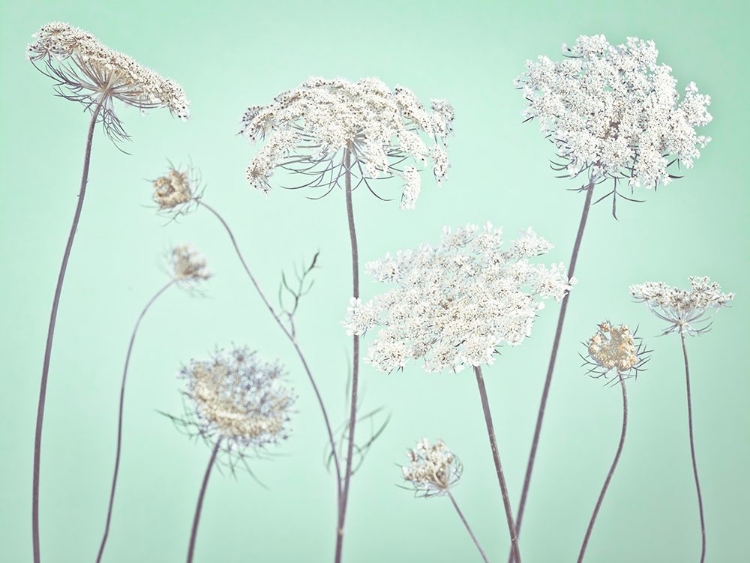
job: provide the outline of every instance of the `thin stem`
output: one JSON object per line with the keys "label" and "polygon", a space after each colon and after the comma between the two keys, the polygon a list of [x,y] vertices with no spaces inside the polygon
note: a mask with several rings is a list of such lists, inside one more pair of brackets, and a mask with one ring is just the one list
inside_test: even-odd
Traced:
{"label": "thin stem", "polygon": [[128,347],[123,371],[120,391],[116,449],[115,462],[108,507],[104,531],[101,542],[96,561],[98,563],[101,561],[108,537],[110,526],[117,483],[118,479],[121,454],[123,421],[125,390],[128,371],[132,350],[138,329],[146,313],[154,302],[170,287],[174,284],[176,280],[172,279],[165,285],[149,300],[139,316],[132,332]]}
{"label": "thin stem", "polygon": [[706,535],[704,514],[703,501],[697,465],[694,440],[692,413],[692,406],[689,367],[684,330],[681,329],[680,333],[685,367],[688,417],[689,436],[691,452],[692,464],[698,500],[701,529],[702,545],[700,563],[705,562],[706,546]]}
{"label": "thin stem", "polygon": [[[541,432],[549,392],[550,388],[570,296],[569,292],[563,298],[558,320],[541,399],[528,461],[517,515],[516,528],[519,535],[523,518]],[[591,179],[586,189],[586,196],[580,220],[577,234],[569,265],[568,274],[569,279],[573,277],[590,208],[595,185],[595,179]],[[509,563],[514,563],[512,552],[509,556]]]}
{"label": "thin stem", "polygon": [[[359,360],[359,336],[353,335],[353,353],[352,376],[348,440],[346,463],[343,492],[337,532],[337,537],[335,557],[335,562],[340,563],[342,559],[345,520],[352,470],[357,404],[358,396]],[[357,238],[353,210],[351,176],[351,149],[347,148],[344,152],[345,188],[346,203],[351,249],[353,288],[352,297],[359,298],[359,267]]]}
{"label": "thin stem", "polygon": [[203,480],[198,499],[192,527],[187,558],[187,563],[191,563],[193,560],[196,540],[201,513],[204,499],[211,472],[220,448],[221,438],[219,438],[214,446]]}
{"label": "thin stem", "polygon": [[221,223],[229,236],[236,253],[243,267],[261,299],[280,328],[292,344],[303,366],[316,396],[325,424],[335,468],[337,488],[337,507],[340,512],[341,500],[341,485],[342,481],[340,463],[333,432],[329,417],[323,399],[307,361],[297,341],[296,337],[284,324],[281,318],[276,312],[264,293],[245,260],[232,231],[224,219],[215,209],[199,199],[198,203],[214,215]]}
{"label": "thin stem", "polygon": [[517,534],[511,507],[508,490],[499,456],[498,450],[490,408],[481,368],[478,366],[474,366],[478,386],[482,404],[491,449],[502,496],[509,532],[511,543],[511,550],[517,562],[521,563],[520,551],[519,551]]}
{"label": "thin stem", "polygon": [[39,500],[41,453],[41,446],[47,386],[55,326],[61,294],[67,267],[83,206],[89,172],[94,130],[102,105],[107,97],[104,93],[93,110],[88,130],[81,184],[76,208],[57,281],[50,318],[47,336],[40,389],[35,434],[33,470],[32,501],[32,525],[33,557],[34,563],[40,563]]}
{"label": "thin stem", "polygon": [[489,559],[481,546],[477,538],[471,528],[462,512],[459,507],[454,497],[449,490],[447,493],[452,503],[462,522],[466,528],[472,540],[476,546],[479,551],[482,558],[485,563],[489,563]]}
{"label": "thin stem", "polygon": [[627,394],[625,382],[622,376],[618,374],[620,385],[621,383],[623,406],[623,416],[621,433],[617,451],[599,496],[586,531],[577,562],[582,563],[593,528],[600,509],[622,453],[626,435],[628,416]]}

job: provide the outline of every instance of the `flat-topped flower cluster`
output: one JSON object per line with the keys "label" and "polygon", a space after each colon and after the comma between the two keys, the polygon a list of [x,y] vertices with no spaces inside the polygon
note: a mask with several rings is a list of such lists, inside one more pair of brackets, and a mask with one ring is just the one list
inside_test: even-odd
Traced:
{"label": "flat-topped flower cluster", "polygon": [[544,305],[542,300],[551,297],[560,301],[576,280],[568,280],[563,264],[546,265],[531,263],[528,259],[547,253],[553,246],[530,229],[503,250],[502,230],[487,223],[483,229],[473,224],[453,231],[446,228],[440,244],[436,248],[424,243],[418,250],[408,250],[367,265],[367,270],[379,282],[398,286],[364,304],[360,299],[352,299],[344,324],[349,334],[361,335],[376,326],[380,329],[365,358],[378,370],[388,372],[404,367],[410,359],[424,359],[424,371],[437,372],[448,369],[458,372],[466,367],[493,363],[495,350],[501,344],[518,345],[530,334],[536,314]]}
{"label": "flat-topped flower cluster", "polygon": [[249,107],[242,119],[241,133],[253,142],[266,140],[247,168],[247,179],[252,186],[266,192],[270,190],[269,180],[275,168],[281,167],[313,177],[304,187],[335,186],[344,173],[343,150],[350,149],[350,169],[361,181],[397,176],[405,181],[402,208],[413,208],[420,190],[421,180],[416,167],[402,164],[409,159],[424,167],[430,162],[438,185],[445,177],[449,166],[445,146],[453,126],[454,113],[451,105],[443,100],[431,100],[432,111],[427,110],[411,91],[398,85],[393,91],[376,78],[367,78],[354,82],[338,79],[311,78],[297,88],[279,94],[271,105]]}
{"label": "flat-topped flower cluster", "polygon": [[711,138],[696,133],[696,127],[708,125],[712,118],[707,109],[711,97],[699,93],[693,81],[687,85],[682,102],[676,88],[676,81],[669,66],[657,63],[658,52],[653,42],[630,37],[625,44],[614,46],[609,44],[603,35],[580,36],[572,47],[562,46],[567,59],[556,63],[545,56],[540,56],[537,61],[527,61],[526,72],[515,80],[529,104],[523,115],[528,119],[538,119],[541,129],[556,146],[559,157],[566,161],[568,173],[573,177],[586,170],[597,181],[607,177],[626,178],[631,186],[653,187],[671,182],[669,167],[675,160],[689,168]]}

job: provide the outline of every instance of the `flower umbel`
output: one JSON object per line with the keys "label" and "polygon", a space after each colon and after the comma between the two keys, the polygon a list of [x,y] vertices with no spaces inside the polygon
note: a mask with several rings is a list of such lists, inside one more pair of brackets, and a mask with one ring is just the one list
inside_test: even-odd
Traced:
{"label": "flower umbel", "polygon": [[699,93],[693,81],[687,85],[682,100],[675,87],[676,81],[669,66],[657,63],[658,52],[653,41],[628,38],[625,44],[614,46],[609,44],[603,35],[580,36],[572,47],[562,46],[566,60],[554,62],[545,56],[526,63],[526,72],[516,79],[516,86],[522,90],[529,105],[523,113],[526,120],[538,119],[543,133],[554,144],[563,163],[557,169],[574,177],[585,171],[597,182],[607,178],[626,179],[631,187],[642,186],[649,188],[668,183],[675,177],[668,170],[673,163],[690,168],[711,137],[696,134],[696,128],[707,125],[713,119],[707,110],[711,97]]}
{"label": "flower umbel", "polygon": [[396,288],[365,303],[352,299],[344,324],[348,333],[360,335],[377,326],[381,328],[366,358],[378,371],[389,372],[404,367],[409,359],[424,359],[424,371],[435,372],[450,369],[457,372],[466,367],[493,363],[496,347],[502,343],[517,346],[530,334],[536,314],[544,305],[542,300],[551,297],[560,301],[575,281],[567,278],[563,264],[544,265],[531,263],[528,259],[548,252],[553,247],[530,229],[503,251],[502,230],[488,223],[483,229],[471,224],[453,231],[447,228],[437,248],[424,243],[418,250],[409,250],[366,265],[370,273],[378,282],[396,284]]}
{"label": "flower umbel", "polygon": [[410,160],[419,166],[425,166],[431,161],[434,177],[439,185],[445,178],[449,165],[444,147],[451,132],[454,115],[452,106],[444,100],[432,100],[429,112],[410,90],[399,86],[392,91],[376,78],[367,78],[354,82],[338,79],[311,78],[297,88],[279,94],[271,105],[250,107],[244,114],[240,132],[252,142],[266,140],[247,168],[247,179],[252,186],[265,192],[270,191],[270,178],[277,167],[306,177],[296,188],[323,188],[328,193],[340,182],[346,171],[344,154],[348,149],[351,159],[349,170],[355,178],[355,188],[364,183],[373,192],[370,182],[375,179],[398,176],[405,184],[400,208],[413,208],[420,190],[421,180],[416,167],[403,164]]}
{"label": "flower umbel", "polygon": [[171,252],[171,265],[172,275],[175,280],[184,285],[188,285],[209,279],[212,275],[206,265],[206,260],[204,255],[198,251],[196,247],[191,244],[182,244],[174,247]]}
{"label": "flower umbel", "polygon": [[174,115],[184,120],[189,117],[189,103],[180,85],[139,64],[128,56],[108,48],[92,35],[66,23],[54,22],[44,26],[34,35],[35,41],[27,46],[27,58],[42,72],[56,81],[58,95],[67,99],[80,102],[90,109],[102,101],[101,120],[109,136],[115,140],[126,138],[126,134],[114,111],[113,100],[117,99],[125,104],[143,110],[165,107]]}
{"label": "flower umbel", "polygon": [[661,282],[649,282],[630,286],[630,293],[638,301],[646,303],[650,310],[659,318],[671,324],[663,333],[682,332],[692,335],[702,334],[710,329],[709,319],[721,308],[728,305],[735,297],[734,293],[722,293],[719,284],[711,281],[708,277],[690,276],[691,287],[689,291],[669,286]]}
{"label": "flower umbel", "polygon": [[183,172],[170,164],[168,171],[151,182],[154,190],[153,195],[153,200],[157,205],[161,213],[177,216],[189,211],[190,204],[195,202],[200,197],[198,187],[200,183],[193,169],[189,168]]}
{"label": "flower umbel", "polygon": [[416,448],[406,451],[411,464],[402,467],[403,478],[412,485],[417,496],[425,497],[442,496],[458,483],[462,473],[463,467],[458,457],[449,450],[441,439],[432,444],[425,438],[418,442]]}
{"label": "flower umbel", "polygon": [[589,340],[586,344],[588,352],[587,356],[582,356],[587,364],[592,366],[588,373],[596,377],[602,377],[613,371],[620,377],[625,377],[637,376],[649,359],[648,355],[650,351],[646,350],[641,338],[632,333],[627,325],[613,325],[607,321],[598,325],[596,333]]}

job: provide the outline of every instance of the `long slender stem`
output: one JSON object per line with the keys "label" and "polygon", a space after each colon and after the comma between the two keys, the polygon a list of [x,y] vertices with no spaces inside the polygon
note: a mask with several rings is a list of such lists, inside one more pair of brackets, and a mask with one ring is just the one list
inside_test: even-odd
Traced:
{"label": "long slender stem", "polygon": [[117,434],[115,462],[104,532],[102,538],[96,561],[98,563],[101,561],[108,537],[110,526],[117,483],[118,479],[121,454],[123,421],[125,390],[129,365],[133,347],[137,332],[143,318],[153,303],[170,287],[176,282],[173,278],[157,292],[147,303],[138,318],[133,329],[127,351],[123,371],[120,391]]}
{"label": "long slender stem", "polygon": [[263,302],[278,325],[292,344],[301,362],[313,389],[323,417],[331,449],[333,462],[335,467],[337,488],[337,507],[340,512],[341,500],[341,485],[342,481],[340,463],[333,432],[329,417],[323,399],[308,363],[298,343],[295,335],[290,332],[265,295],[245,260],[232,231],[221,215],[212,207],[201,200],[197,202],[214,215],[221,223],[229,236],[236,253],[249,278]]}
{"label": "long slender stem", "polygon": [[215,444],[207,467],[205,473],[199,495],[193,521],[189,543],[189,547],[187,557],[187,563],[191,563],[193,561],[195,546],[199,524],[203,503],[209,480],[216,458],[220,448],[221,438],[218,438]]}
{"label": "long slender stem", "polygon": [[626,436],[628,417],[627,392],[625,382],[622,376],[618,374],[620,385],[621,383],[623,406],[623,416],[621,433],[617,451],[599,496],[586,531],[586,532],[578,558],[578,563],[582,563],[592,531],[600,509],[622,453]]}
{"label": "long slender stem", "polygon": [[82,176],[77,205],[68,238],[56,286],[48,329],[40,388],[35,435],[33,470],[32,501],[32,527],[33,557],[34,563],[40,563],[39,500],[41,453],[41,445],[48,378],[57,313],[67,267],[83,206],[89,172],[94,130],[99,113],[106,96],[102,95],[92,113],[88,131]]}
{"label": "long slender stem", "polygon": [[[528,461],[517,515],[516,528],[519,536],[523,518],[541,432],[547,402],[567,309],[570,297],[569,292],[563,299],[559,315],[550,358],[548,366],[541,399]],[[586,196],[572,253],[568,271],[568,279],[573,277],[590,208],[596,180],[592,179],[586,189]],[[509,563],[514,563],[512,552],[509,556]]]}
{"label": "long slender stem", "polygon": [[682,329],[680,332],[684,361],[685,366],[688,419],[689,434],[692,464],[698,501],[701,530],[702,545],[700,563],[705,562],[706,546],[706,536],[704,512],[703,501],[697,465],[694,440],[691,392],[688,358],[684,331]]}
{"label": "long slender stem", "polygon": [[[359,336],[353,335],[353,344],[352,383],[351,390],[349,424],[346,466],[344,477],[344,483],[337,535],[335,562],[340,563],[342,559],[345,520],[352,470],[358,391],[359,363]],[[353,210],[351,176],[351,152],[348,147],[344,152],[345,182],[345,192],[347,213],[351,247],[353,288],[352,297],[359,298],[359,267],[357,238]]]}
{"label": "long slender stem", "polygon": [[478,386],[482,404],[491,449],[502,496],[511,543],[511,550],[517,562],[521,563],[520,551],[519,551],[517,534],[511,507],[508,490],[503,471],[499,455],[489,403],[481,368],[478,366],[474,366]]}
{"label": "long slender stem", "polygon": [[478,540],[459,507],[454,497],[450,491],[448,491],[448,495],[452,503],[462,522],[466,528],[472,540],[479,551],[482,558],[485,563],[489,563],[489,559],[481,546]]}

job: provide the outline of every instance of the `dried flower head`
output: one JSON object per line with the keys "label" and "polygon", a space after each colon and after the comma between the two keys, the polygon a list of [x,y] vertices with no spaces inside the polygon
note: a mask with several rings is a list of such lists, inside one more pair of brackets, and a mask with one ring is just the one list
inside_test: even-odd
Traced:
{"label": "dried flower head", "polygon": [[465,367],[492,363],[497,346],[504,342],[513,346],[520,344],[530,334],[537,311],[544,307],[541,300],[552,297],[560,301],[576,280],[568,280],[563,264],[544,265],[530,263],[529,258],[545,254],[553,247],[530,229],[503,251],[502,230],[488,223],[483,229],[471,224],[453,231],[447,228],[437,248],[424,243],[418,250],[410,250],[367,264],[368,271],[379,282],[398,286],[366,303],[352,298],[344,324],[349,334],[361,335],[375,326],[381,327],[365,358],[378,370],[388,372],[404,367],[409,359],[424,359],[424,371],[436,372],[448,369],[458,372]]}
{"label": "dried flower head", "polygon": [[181,369],[179,376],[187,381],[185,395],[189,399],[188,418],[183,424],[196,430],[198,435],[212,442],[222,439],[222,451],[242,455],[248,448],[254,450],[285,440],[288,436],[287,425],[295,398],[294,393],[284,385],[281,379],[284,375],[283,368],[277,363],[262,362],[256,353],[245,347],[234,347],[229,350],[218,350],[209,361],[193,360]]}
{"label": "dried flower head", "polygon": [[431,100],[432,111],[427,111],[411,91],[398,85],[393,91],[376,78],[366,78],[353,83],[342,79],[311,78],[297,88],[279,94],[271,105],[250,107],[243,116],[241,131],[252,143],[265,138],[265,143],[247,168],[247,178],[252,187],[269,192],[272,172],[278,167],[304,176],[305,180],[295,187],[324,188],[328,194],[340,182],[345,173],[347,149],[350,157],[349,170],[356,179],[354,187],[364,184],[372,191],[370,180],[398,176],[405,183],[400,207],[413,208],[421,187],[420,175],[414,165],[402,165],[410,159],[419,166],[426,166],[429,160],[438,185],[445,179],[449,165],[444,147],[451,132],[454,115],[453,108],[445,100]]}
{"label": "dried flower head", "polygon": [[661,282],[648,282],[630,287],[630,293],[638,301],[646,303],[651,311],[659,318],[671,324],[663,333],[679,332],[694,335],[708,331],[710,327],[709,319],[721,308],[728,305],[735,297],[734,293],[722,294],[719,284],[711,281],[708,277],[702,277],[690,276],[691,290],[687,291],[682,289],[671,287]]}
{"label": "dried flower head", "polygon": [[189,115],[189,103],[180,85],[139,64],[128,56],[108,48],[92,35],[66,23],[54,22],[44,26],[34,35],[35,41],[27,46],[27,57],[39,70],[56,81],[58,94],[67,99],[82,103],[91,110],[101,102],[100,118],[108,134],[115,140],[127,137],[114,111],[113,99],[143,111],[154,108],[167,107],[173,115],[185,120]]}
{"label": "dried flower head", "polygon": [[406,451],[411,464],[402,467],[402,476],[413,487],[417,496],[425,497],[442,496],[458,483],[462,473],[463,467],[458,457],[449,450],[441,439],[431,445],[426,438],[418,442],[416,448]]}
{"label": "dried flower head", "polygon": [[545,56],[526,63],[526,72],[516,79],[516,86],[522,90],[529,105],[523,114],[527,120],[538,119],[543,132],[555,146],[563,163],[560,168],[573,177],[585,171],[597,182],[607,178],[627,179],[630,186],[657,187],[660,183],[666,185],[675,177],[667,169],[674,163],[690,167],[711,138],[696,133],[696,128],[707,125],[713,119],[707,110],[711,97],[699,93],[694,82],[688,83],[682,101],[675,87],[676,81],[669,66],[657,63],[658,52],[653,41],[628,38],[625,44],[614,46],[609,44],[603,35],[579,37],[573,47],[562,46],[566,60],[554,62]]}
{"label": "dried flower head", "polygon": [[605,376],[613,370],[621,378],[636,376],[649,359],[648,355],[650,351],[645,349],[642,339],[632,333],[627,325],[614,325],[606,321],[598,325],[596,332],[586,344],[588,355],[583,357],[586,364],[592,366],[588,373],[595,377]]}
{"label": "dried flower head", "polygon": [[171,252],[171,272],[174,279],[180,283],[190,285],[194,283],[206,280],[210,278],[212,274],[207,268],[205,256],[191,244],[182,244],[174,247]]}
{"label": "dried flower head", "polygon": [[196,202],[200,196],[198,187],[200,183],[193,168],[187,168],[184,172],[170,164],[168,171],[151,182],[154,190],[153,195],[153,200],[157,205],[160,212],[169,215],[176,216],[188,212],[191,204]]}

